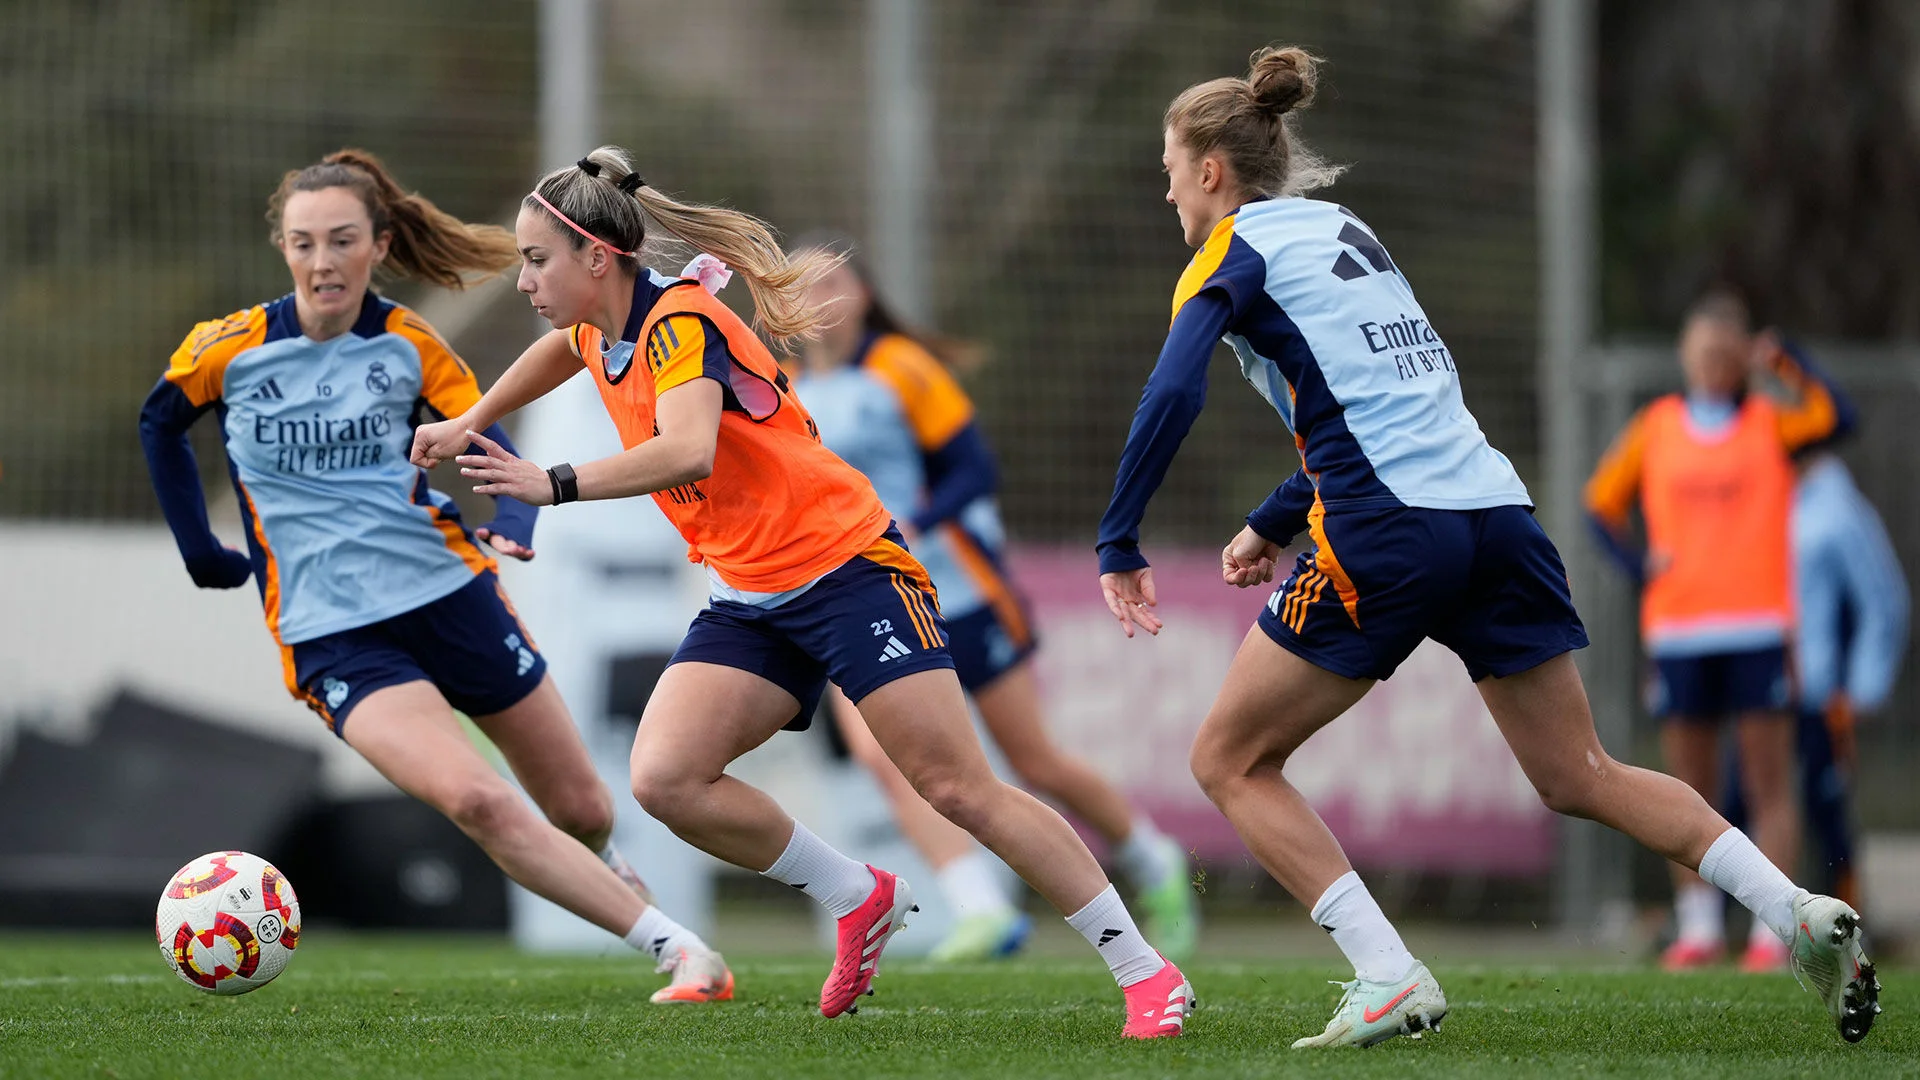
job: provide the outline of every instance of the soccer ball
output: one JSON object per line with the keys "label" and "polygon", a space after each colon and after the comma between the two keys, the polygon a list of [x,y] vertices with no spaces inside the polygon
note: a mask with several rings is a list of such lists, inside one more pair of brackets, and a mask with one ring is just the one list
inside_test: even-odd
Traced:
{"label": "soccer ball", "polygon": [[158,904],[155,927],[160,954],[182,980],[199,989],[221,995],[236,995],[255,990],[274,979],[287,965],[297,944],[301,923],[299,904],[287,879],[265,859],[241,851],[226,851],[200,856],[178,871],[169,882]]}

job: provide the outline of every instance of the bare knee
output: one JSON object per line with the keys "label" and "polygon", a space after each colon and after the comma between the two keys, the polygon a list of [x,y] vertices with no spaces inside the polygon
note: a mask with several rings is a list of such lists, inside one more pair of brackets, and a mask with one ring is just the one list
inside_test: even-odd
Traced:
{"label": "bare knee", "polygon": [[1287,756],[1262,753],[1246,747],[1236,746],[1224,740],[1210,737],[1204,728],[1190,750],[1189,761],[1190,771],[1203,791],[1218,806],[1234,782],[1250,776],[1259,768],[1270,766],[1276,769],[1283,767]]}
{"label": "bare knee", "polygon": [[1557,814],[1587,819],[1599,818],[1609,781],[1623,766],[1601,751],[1589,750],[1582,761],[1566,761],[1544,775],[1531,778],[1543,804]]}
{"label": "bare knee", "polygon": [[596,783],[570,791],[560,802],[544,809],[549,821],[557,828],[571,836],[583,840],[604,840],[614,825],[614,811],[611,794],[604,785]]}
{"label": "bare knee", "polygon": [[702,785],[686,773],[659,767],[636,764],[631,775],[633,795],[642,808],[652,817],[670,826],[688,817],[698,796],[698,790]]}
{"label": "bare knee", "polygon": [[985,827],[992,803],[1003,785],[990,774],[983,777],[969,777],[956,773],[944,771],[935,775],[918,778],[914,783],[916,790],[941,816],[969,833],[977,833]]}
{"label": "bare knee", "polygon": [[465,784],[439,800],[439,809],[463,831],[483,844],[492,839],[506,835],[530,817],[530,812],[517,792],[497,777]]}

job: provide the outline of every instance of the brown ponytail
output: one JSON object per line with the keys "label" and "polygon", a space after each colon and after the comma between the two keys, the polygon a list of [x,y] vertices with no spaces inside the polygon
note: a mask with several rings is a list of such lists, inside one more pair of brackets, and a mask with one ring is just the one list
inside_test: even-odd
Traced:
{"label": "brown ponytail", "polygon": [[1219,78],[1191,86],[1174,99],[1164,116],[1163,127],[1173,131],[1194,156],[1223,152],[1238,182],[1250,191],[1264,196],[1299,195],[1333,184],[1344,168],[1330,164],[1293,134],[1292,114],[1312,104],[1317,88],[1316,66],[1321,59],[1296,46],[1268,46],[1255,51],[1249,59],[1249,74],[1243,78]]}
{"label": "brown ponytail", "polygon": [[285,173],[269,201],[267,215],[274,244],[281,242],[282,216],[286,202],[294,193],[341,187],[354,192],[367,208],[376,235],[389,232],[391,239],[385,266],[395,275],[457,290],[512,266],[519,258],[513,234],[499,226],[467,223],[445,212],[417,193],[404,191],[373,153],[349,147],[325,156],[319,163]]}
{"label": "brown ponytail", "polygon": [[[770,225],[751,215],[732,209],[680,202],[647,185],[634,172],[629,155],[617,146],[602,146],[576,164],[554,170],[541,179],[534,190],[582,228],[620,252],[640,252],[646,240],[645,218],[650,215],[666,232],[695,249],[716,256],[744,278],[754,299],[757,326],[779,344],[810,336],[824,327],[824,312],[805,303],[810,288],[844,261],[844,256],[815,250],[789,258]],[[576,249],[588,240],[556,222],[560,231]],[[531,195],[522,204],[535,212],[548,213]],[[637,274],[639,260],[622,255],[621,264]]]}

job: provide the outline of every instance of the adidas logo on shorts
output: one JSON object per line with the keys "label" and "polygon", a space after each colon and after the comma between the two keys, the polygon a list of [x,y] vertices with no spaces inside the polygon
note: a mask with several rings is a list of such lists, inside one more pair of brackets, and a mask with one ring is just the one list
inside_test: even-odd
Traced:
{"label": "adidas logo on shorts", "polygon": [[887,641],[885,649],[878,658],[878,662],[884,662],[903,657],[909,654],[911,650],[899,640],[897,636],[890,636]]}

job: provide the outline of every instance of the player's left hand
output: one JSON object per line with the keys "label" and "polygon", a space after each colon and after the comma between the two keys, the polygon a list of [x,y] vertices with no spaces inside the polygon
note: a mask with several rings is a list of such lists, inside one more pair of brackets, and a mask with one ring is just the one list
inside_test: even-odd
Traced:
{"label": "player's left hand", "polygon": [[1245,528],[1227,544],[1222,553],[1222,575],[1225,583],[1243,588],[1272,582],[1280,552],[1280,546],[1257,533],[1250,526]]}
{"label": "player's left hand", "polygon": [[475,528],[475,537],[487,543],[498,553],[523,561],[533,560],[535,553],[533,549],[506,535],[494,532],[485,525]]}
{"label": "player's left hand", "polygon": [[533,506],[544,506],[553,504],[553,486],[544,468],[508,453],[496,442],[477,432],[469,430],[464,433],[472,444],[484,450],[485,454],[467,454],[456,457],[462,475],[477,481],[472,490],[479,494],[511,497]]}

